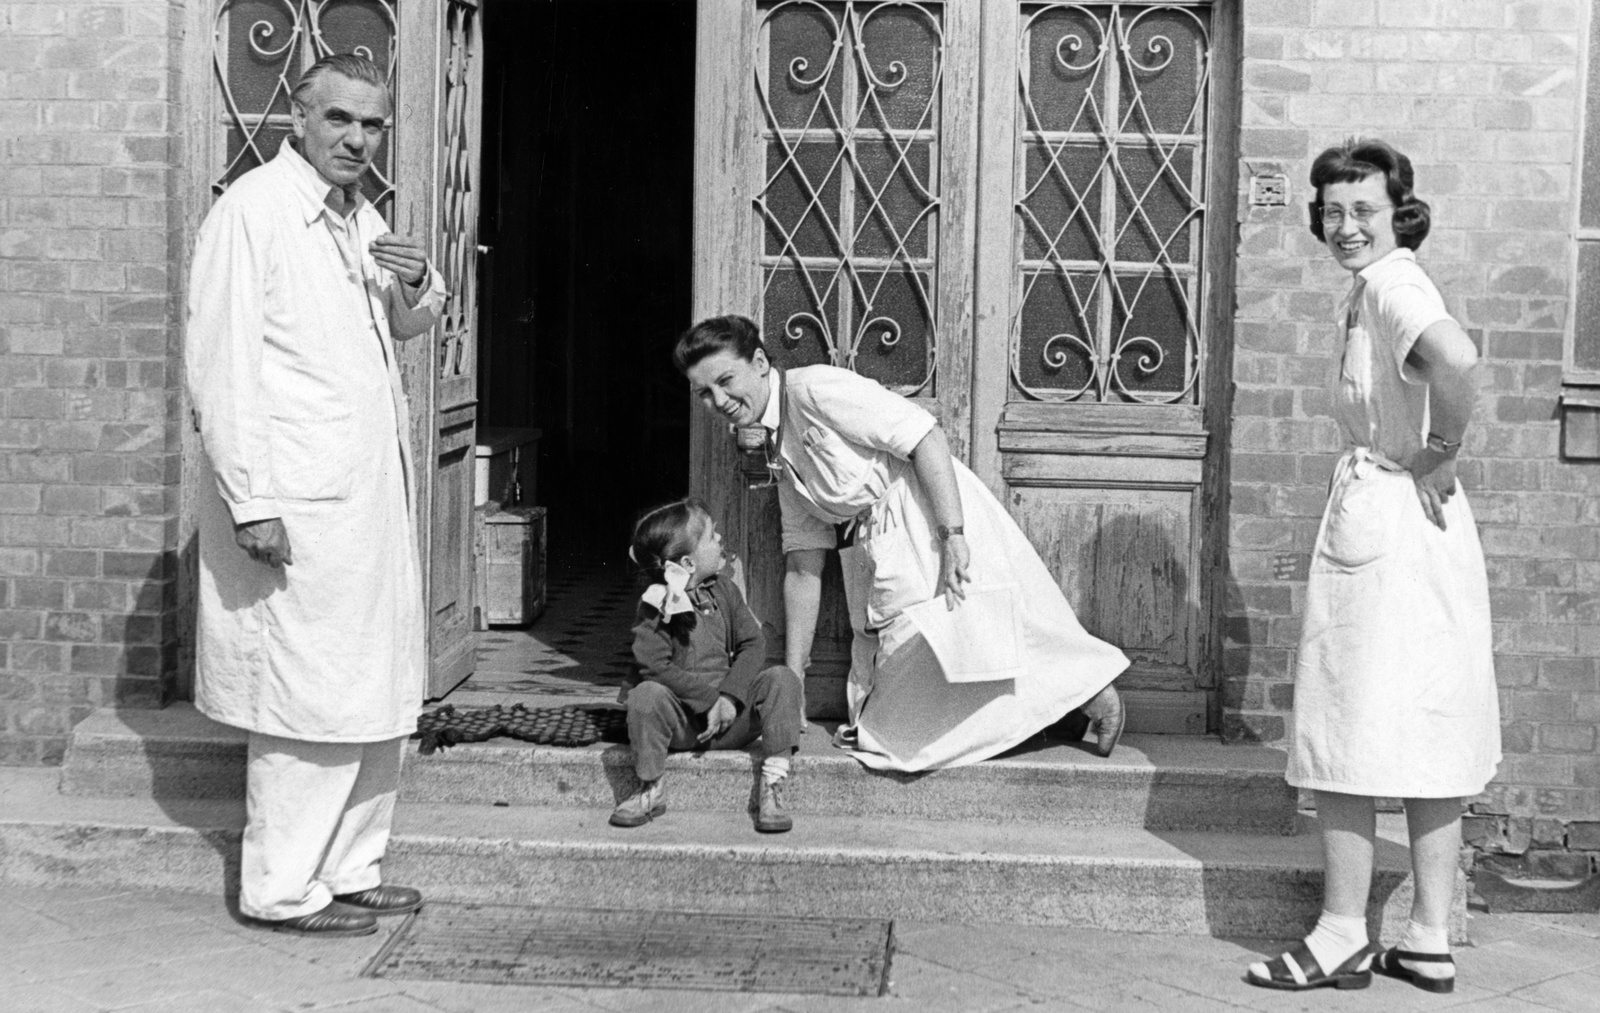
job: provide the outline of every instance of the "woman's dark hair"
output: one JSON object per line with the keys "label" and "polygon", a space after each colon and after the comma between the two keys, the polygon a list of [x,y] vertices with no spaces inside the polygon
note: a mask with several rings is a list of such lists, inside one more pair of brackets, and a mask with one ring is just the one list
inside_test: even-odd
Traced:
{"label": "woman's dark hair", "polygon": [[1413,194],[1414,174],[1410,159],[1383,140],[1364,138],[1349,138],[1341,145],[1330,147],[1317,156],[1311,168],[1310,179],[1315,195],[1310,205],[1310,230],[1319,241],[1327,241],[1321,218],[1323,187],[1335,183],[1355,183],[1371,176],[1384,177],[1389,198],[1394,207],[1392,225],[1398,246],[1415,251],[1419,248],[1430,230],[1431,214],[1429,204]]}
{"label": "woman's dark hair", "polygon": [[732,351],[746,361],[750,361],[758,349],[765,351],[757,325],[748,318],[737,314],[705,319],[694,325],[680,337],[673,351],[673,361],[680,374],[686,374],[687,370],[703,359],[723,351]]}
{"label": "woman's dark hair", "polygon": [[[693,552],[712,520],[708,508],[697,498],[687,498],[653,508],[641,516],[635,525],[629,555],[639,569],[644,584],[665,583],[664,566],[670,560],[677,560]],[[676,614],[668,625],[674,636],[683,637],[695,624],[694,612]]]}

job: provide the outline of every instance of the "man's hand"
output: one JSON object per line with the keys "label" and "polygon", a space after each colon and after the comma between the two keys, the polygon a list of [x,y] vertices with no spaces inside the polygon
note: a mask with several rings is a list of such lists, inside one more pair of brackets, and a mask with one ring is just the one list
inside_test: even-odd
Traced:
{"label": "man's hand", "polygon": [[426,276],[427,261],[422,242],[412,236],[389,233],[380,236],[373,240],[369,250],[378,264],[391,272],[408,285],[415,286],[420,284]]}
{"label": "man's hand", "polygon": [[703,744],[708,742],[722,733],[733,723],[737,716],[737,705],[733,699],[726,695],[721,695],[707,713],[707,729],[697,737],[697,741]]}
{"label": "man's hand", "polygon": [[254,560],[274,568],[281,566],[292,565],[292,554],[286,530],[280,518],[271,518],[235,526],[236,543]]}

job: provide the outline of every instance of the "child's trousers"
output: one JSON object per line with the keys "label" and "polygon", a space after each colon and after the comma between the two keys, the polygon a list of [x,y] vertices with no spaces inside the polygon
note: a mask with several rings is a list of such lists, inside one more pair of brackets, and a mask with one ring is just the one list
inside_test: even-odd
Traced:
{"label": "child's trousers", "polygon": [[763,757],[787,756],[797,747],[801,724],[801,682],[793,671],[784,666],[773,666],[760,673],[753,682],[750,699],[729,727],[702,747],[696,738],[706,727],[705,715],[691,713],[668,687],[649,679],[630,689],[627,701],[629,736],[635,755],[635,772],[641,781],[651,782],[663,776],[668,752],[703,748],[717,750],[744,748],[760,737]]}

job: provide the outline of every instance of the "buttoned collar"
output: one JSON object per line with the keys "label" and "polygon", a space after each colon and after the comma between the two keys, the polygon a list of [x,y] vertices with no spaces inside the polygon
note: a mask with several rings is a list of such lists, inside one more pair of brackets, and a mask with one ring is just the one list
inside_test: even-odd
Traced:
{"label": "buttoned collar", "polygon": [[765,410],[760,421],[763,426],[769,430],[775,432],[779,429],[781,421],[781,372],[775,365],[769,369],[769,395]]}
{"label": "buttoned collar", "polygon": [[[294,146],[292,137],[286,137],[282,143],[275,161],[283,163],[303,210],[305,223],[309,224],[325,213],[336,214],[328,203],[329,193],[343,189],[326,180],[303,156]],[[365,205],[365,198],[358,192],[357,201],[351,215],[358,213]]]}

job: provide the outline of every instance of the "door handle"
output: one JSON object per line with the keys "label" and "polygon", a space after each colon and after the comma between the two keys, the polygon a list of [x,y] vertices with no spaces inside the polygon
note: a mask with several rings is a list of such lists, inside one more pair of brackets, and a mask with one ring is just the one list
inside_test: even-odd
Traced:
{"label": "door handle", "polygon": [[487,245],[480,245],[482,244],[476,246],[476,250],[479,255],[488,256],[492,251],[492,247]]}

